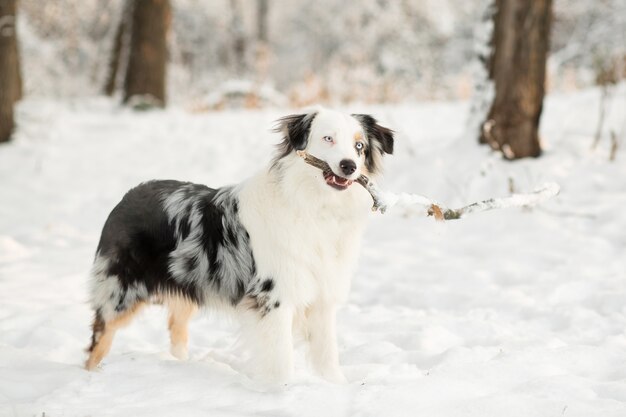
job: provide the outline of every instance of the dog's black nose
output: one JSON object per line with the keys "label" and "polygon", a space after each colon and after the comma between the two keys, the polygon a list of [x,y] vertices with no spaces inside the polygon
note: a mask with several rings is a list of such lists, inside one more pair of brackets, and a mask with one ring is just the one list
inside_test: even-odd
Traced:
{"label": "dog's black nose", "polygon": [[356,171],[356,163],[351,160],[345,159],[340,162],[340,167],[343,173],[348,176],[352,174]]}

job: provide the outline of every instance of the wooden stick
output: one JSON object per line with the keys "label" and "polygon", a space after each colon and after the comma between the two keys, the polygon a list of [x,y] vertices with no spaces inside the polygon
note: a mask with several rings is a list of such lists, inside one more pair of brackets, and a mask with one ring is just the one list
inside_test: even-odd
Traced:
{"label": "wooden stick", "polygon": [[[387,207],[382,197],[382,193],[378,188],[374,182],[364,175],[360,175],[355,181],[366,189],[372,197],[373,201],[372,211],[380,210],[381,213],[385,213]],[[323,171],[323,173],[334,173],[328,164],[328,163],[304,151],[300,150],[296,152],[298,156],[303,158],[305,162]],[[438,218],[436,214],[434,218]]]}
{"label": "wooden stick", "polygon": [[[415,194],[396,194],[381,191],[367,176],[361,175],[355,181],[364,187],[372,197],[373,201],[372,210],[385,213],[388,208],[398,206],[432,216],[438,221],[459,219],[473,213],[481,212],[495,209],[513,207],[526,207],[538,204],[558,194],[560,190],[558,184],[548,183],[530,193],[524,194],[514,194],[510,196],[499,198],[493,198],[473,203],[457,209],[451,209],[436,203],[426,197]],[[309,154],[305,151],[297,151],[298,156],[302,157],[305,162],[321,170],[325,173],[332,173],[333,171],[327,163]]]}

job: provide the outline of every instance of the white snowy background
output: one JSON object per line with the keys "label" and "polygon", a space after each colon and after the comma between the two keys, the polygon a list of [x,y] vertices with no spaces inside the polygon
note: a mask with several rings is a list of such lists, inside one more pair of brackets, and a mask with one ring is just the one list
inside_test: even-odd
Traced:
{"label": "white snowy background", "polygon": [[[546,181],[557,181],[563,187],[560,196],[538,208],[494,211],[440,224],[429,218],[404,218],[401,213],[373,214],[348,304],[339,311],[338,321],[341,364],[350,382],[344,386],[329,385],[306,369],[301,346],[295,382],[279,390],[269,390],[249,380],[240,370],[241,361],[232,347],[236,339],[236,324],[209,314],[200,315],[191,324],[190,361],[178,362],[169,355],[165,312],[156,306],[147,310],[129,327],[119,332],[100,372],[89,373],[82,368],[92,315],[86,303],[86,278],[105,216],[129,187],[149,178],[176,178],[216,185],[238,182],[267,163],[279,138],[269,132],[273,120],[289,110],[235,111],[194,115],[177,108],[138,114],[102,98],[66,101],[28,100],[19,107],[17,140],[0,148],[0,416],[153,416],[158,415],[431,416],[625,416],[626,408],[626,154],[621,148],[614,163],[608,162],[608,139],[590,152],[599,92],[591,90],[548,97],[541,131],[546,150],[542,158],[508,163],[467,137],[464,127],[467,102],[418,103],[404,106],[350,107],[356,111],[369,111],[397,130],[396,155],[386,158],[385,189],[418,192],[454,206],[491,196],[508,194],[510,178],[519,192]],[[616,92],[606,126],[623,130],[626,111],[626,85]]]}
{"label": "white snowy background", "polygon": [[[220,15],[227,7],[211,8],[196,0],[177,0],[170,79],[171,105],[165,110],[135,112],[97,95],[108,53],[112,13],[101,0],[44,2],[21,0],[20,32],[26,95],[17,110],[17,130],[13,142],[0,146],[0,416],[335,416],[626,417],[626,84],[617,85],[610,95],[602,138],[597,148],[592,150],[601,93],[593,85],[592,52],[605,45],[611,53],[623,51],[626,14],[620,1],[556,1],[557,17],[549,68],[552,77],[541,123],[544,156],[510,163],[477,142],[468,126],[470,104],[462,86],[472,70],[472,34],[481,15],[465,1],[403,2],[413,8],[422,28],[411,32],[399,17],[407,11],[389,6],[376,35],[366,40],[339,25],[380,12],[382,1],[363,1],[364,7],[322,0],[320,9],[300,9],[288,1],[278,1],[273,26],[297,32],[296,39],[327,47],[315,59],[330,57],[339,61],[315,67],[316,82],[339,92],[330,102],[343,104],[345,91],[356,91],[355,103],[338,105],[345,111],[370,113],[397,132],[395,155],[386,158],[385,190],[420,193],[453,207],[490,197],[531,190],[539,184],[553,180],[561,185],[560,195],[537,208],[494,211],[440,224],[431,218],[407,217],[397,211],[372,216],[348,302],[338,313],[340,360],[349,384],[330,385],[307,369],[304,346],[298,345],[296,379],[282,388],[268,387],[246,378],[235,344],[237,324],[207,311],[191,321],[190,361],[180,362],[169,355],[165,310],[152,306],[118,334],[100,371],[89,373],[82,368],[90,335],[91,312],[87,304],[86,281],[100,231],[110,210],[130,187],[152,178],[188,180],[216,186],[239,182],[267,164],[280,137],[270,132],[274,120],[298,109],[273,106],[260,110],[189,111],[230,79],[228,67],[214,64],[228,41]],[[292,97],[313,58],[276,34],[276,61],[303,71],[290,80],[278,64],[270,69],[268,90]],[[367,96],[367,92],[395,81],[404,97],[385,97],[396,104],[376,104],[381,95]],[[330,42],[338,37],[363,49],[363,56],[352,57]],[[379,56],[375,40],[389,37],[397,47]],[[620,140],[615,161],[609,162],[611,130]],[[374,68],[385,68],[386,78],[373,78]],[[293,16],[309,16],[309,27]],[[399,36],[388,28],[395,26],[405,31]]]}

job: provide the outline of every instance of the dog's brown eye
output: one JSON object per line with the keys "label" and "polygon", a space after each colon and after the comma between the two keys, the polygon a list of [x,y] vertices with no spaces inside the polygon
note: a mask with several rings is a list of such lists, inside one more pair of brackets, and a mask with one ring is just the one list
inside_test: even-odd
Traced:
{"label": "dog's brown eye", "polygon": [[325,141],[331,143],[333,142],[333,138],[330,136],[324,136],[323,139]]}
{"label": "dog's brown eye", "polygon": [[364,145],[362,142],[356,142],[355,147],[359,151],[363,149]]}

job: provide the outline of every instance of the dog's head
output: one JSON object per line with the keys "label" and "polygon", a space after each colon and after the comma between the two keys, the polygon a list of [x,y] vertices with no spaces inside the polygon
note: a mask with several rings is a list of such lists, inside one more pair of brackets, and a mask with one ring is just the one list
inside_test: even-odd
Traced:
{"label": "dog's head", "polygon": [[394,139],[392,130],[378,124],[372,116],[363,114],[346,114],[326,109],[319,109],[309,113],[291,115],[279,119],[276,131],[282,132],[284,136],[277,161],[299,150],[305,150],[312,155],[327,162],[333,171],[324,176],[326,183],[337,190],[346,190],[352,182],[362,174],[368,175],[376,175],[382,168],[382,156],[393,152]]}

